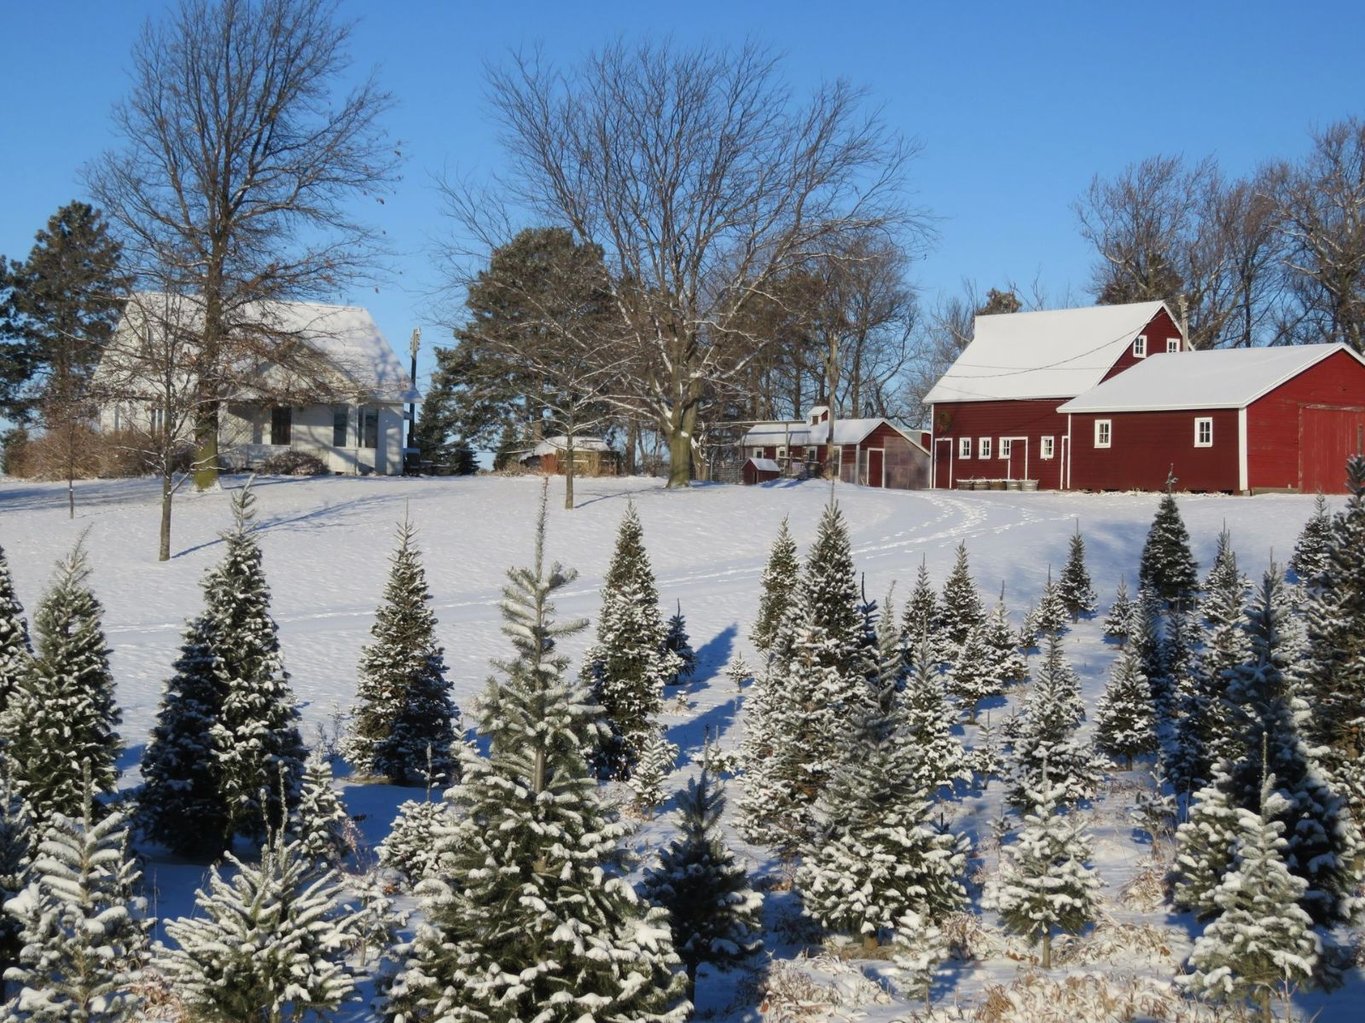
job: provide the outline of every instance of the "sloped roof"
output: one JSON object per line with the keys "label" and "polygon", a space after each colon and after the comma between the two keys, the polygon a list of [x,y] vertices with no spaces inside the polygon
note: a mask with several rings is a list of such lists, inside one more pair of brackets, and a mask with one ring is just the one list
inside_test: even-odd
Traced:
{"label": "sloped roof", "polygon": [[760,471],[780,472],[781,468],[776,460],[765,458],[751,457],[746,461]]}
{"label": "sloped roof", "polygon": [[[568,439],[565,434],[546,438],[534,446],[528,454],[534,456],[541,456],[568,450]],[[608,452],[612,449],[602,438],[592,436],[575,436],[573,444],[575,451],[585,451]]]}
{"label": "sloped roof", "polygon": [[740,445],[747,446],[789,445],[795,446],[809,444],[810,428],[805,421],[773,421],[754,424],[741,438]]}
{"label": "sloped roof", "polygon": [[889,420],[881,417],[850,419],[835,419],[833,442],[829,440],[829,422],[823,421],[812,425],[801,421],[756,423],[745,433],[740,442],[741,446],[789,445],[794,446],[833,444],[842,446],[859,444],[881,425],[889,425],[911,443],[922,448],[918,438]]}
{"label": "sloped roof", "polygon": [[1166,305],[1161,301],[1128,304],[976,316],[973,340],[925,397],[925,402],[1072,398],[1096,386],[1131,342]]}
{"label": "sloped roof", "polygon": [[1220,349],[1166,354],[1143,361],[1060,406],[1059,412],[1074,413],[1244,408],[1271,390],[1336,352],[1344,351],[1365,365],[1365,360],[1341,343],[1254,349]]}

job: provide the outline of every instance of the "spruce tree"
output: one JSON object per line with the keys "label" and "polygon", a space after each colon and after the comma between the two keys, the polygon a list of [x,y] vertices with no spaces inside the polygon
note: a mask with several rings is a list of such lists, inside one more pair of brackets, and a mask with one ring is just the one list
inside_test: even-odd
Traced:
{"label": "spruce tree", "polygon": [[1069,803],[1091,796],[1098,782],[1099,768],[1091,751],[1075,734],[1085,715],[1078,676],[1063,653],[1060,638],[1051,636],[1034,678],[1014,740],[1013,759],[1014,782],[1008,799],[1013,804],[1027,809],[1032,792],[1055,785],[1058,798]]}
{"label": "spruce tree", "polygon": [[1294,572],[1298,581],[1311,590],[1318,589],[1331,566],[1331,550],[1333,539],[1333,524],[1325,496],[1320,491],[1316,497],[1313,513],[1306,522],[1297,539],[1287,567]]}
{"label": "spruce tree", "polygon": [[666,800],[664,785],[669,774],[674,770],[679,749],[677,745],[668,741],[662,729],[656,727],[643,741],[640,758],[627,785],[634,794],[636,808],[643,813],[651,814]]}
{"label": "spruce tree", "polygon": [[1072,616],[1059,585],[1055,583],[1049,565],[1046,582],[1038,604],[1032,616],[1032,622],[1035,633],[1044,636],[1058,636],[1067,631],[1072,620]]}
{"label": "spruce tree", "polygon": [[994,672],[1007,687],[1023,681],[1027,674],[1027,665],[1020,651],[1016,633],[1010,628],[1007,611],[1003,602],[1003,588],[1001,596],[981,627],[982,637],[989,657],[995,664]]}
{"label": "spruce tree", "polygon": [[1100,751],[1123,760],[1125,769],[1131,769],[1134,758],[1155,752],[1157,748],[1156,720],[1149,683],[1133,650],[1129,648],[1121,652],[1114,664],[1109,683],[1097,707],[1095,745]]}
{"label": "spruce tree", "polygon": [[1077,620],[1080,616],[1093,614],[1096,609],[1097,599],[1085,561],[1085,544],[1077,522],[1076,530],[1070,540],[1069,555],[1060,578],[1058,589],[1060,597],[1073,621]]}
{"label": "spruce tree", "polygon": [[88,768],[96,793],[111,794],[115,789],[120,742],[115,729],[120,720],[102,625],[103,608],[91,590],[83,542],[79,542],[70,554],[59,563],[54,581],[38,607],[34,618],[36,652],[12,696],[0,724],[14,786],[27,802],[38,834],[56,814],[79,818],[83,805],[83,770]]}
{"label": "spruce tree", "polygon": [[[0,908],[21,891],[27,882],[26,876],[35,840],[28,813],[22,800],[14,790],[8,774],[8,764],[0,756]],[[9,970],[18,965],[20,952],[23,946],[21,923],[15,916],[0,911],[0,978],[4,978]]]}
{"label": "spruce tree", "polygon": [[314,1017],[331,1019],[343,1002],[354,996],[354,979],[345,961],[358,936],[358,915],[342,903],[343,892],[334,870],[319,875],[299,844],[280,832],[269,835],[257,862],[245,862],[227,853],[225,863],[213,866],[207,888],[196,892],[196,916],[165,921],[165,931],[176,947],[159,948],[155,964],[195,1018],[215,1020],[258,1020],[280,1023]]}
{"label": "spruce tree", "polygon": [[910,669],[899,702],[900,723],[906,741],[919,751],[913,765],[917,773],[912,780],[925,792],[934,792],[960,778],[970,778],[961,744],[952,731],[956,715],[947,701],[942,677],[939,673],[928,637],[923,635],[911,654]]}
{"label": "spruce tree", "polygon": [[1218,764],[1213,768],[1211,781],[1195,795],[1188,819],[1176,831],[1177,850],[1173,871],[1173,901],[1177,907],[1193,912],[1198,920],[1210,919],[1220,911],[1212,895],[1232,866],[1240,810],[1229,802],[1229,785],[1226,764]]}
{"label": "spruce tree", "polygon": [[797,546],[789,531],[788,520],[784,517],[761,578],[762,595],[755,624],[751,633],[752,643],[762,653],[772,653],[789,614],[795,607],[800,571]]}
{"label": "spruce tree", "polygon": [[698,779],[691,779],[679,802],[680,815],[679,834],[660,852],[658,865],[646,870],[642,886],[646,899],[667,911],[673,946],[685,966],[688,1000],[693,1002],[698,967],[704,962],[723,967],[752,958],[762,947],[761,895],[750,889],[746,872],[725,843],[719,827],[725,804],[722,786],[713,783],[704,767]]}
{"label": "spruce tree", "polygon": [[118,810],[97,812],[91,777],[86,770],[79,814],[54,813],[29,869],[27,886],[5,905],[5,911],[21,924],[19,965],[5,975],[20,988],[5,1018],[26,1021],[109,1023],[135,1018],[140,999],[133,991],[146,959],[146,926],[139,916],[142,901],[135,894],[140,877],[129,850],[127,820]]}
{"label": "spruce tree", "polygon": [[981,626],[970,630],[947,676],[947,689],[965,713],[969,724],[976,724],[979,705],[983,700],[1004,694],[1007,680],[1001,675],[1001,666],[988,643],[985,628]]}
{"label": "spruce tree", "polygon": [[643,530],[634,505],[630,504],[621,522],[614,551],[602,588],[603,602],[597,628],[597,641],[586,655],[582,675],[602,711],[608,731],[593,754],[593,763],[602,778],[629,778],[662,705],[663,687],[678,675],[680,658],[665,649],[665,630],[660,614],[656,585],[643,540]]}
{"label": "spruce tree", "polygon": [[350,818],[333,785],[333,775],[330,763],[320,750],[315,750],[306,761],[299,802],[291,829],[298,842],[300,855],[317,866],[326,869],[339,867],[352,846]]}
{"label": "spruce tree", "polygon": [[1181,606],[1189,610],[1193,605],[1198,584],[1197,565],[1191,553],[1189,536],[1171,488],[1173,482],[1168,480],[1168,487],[1160,502],[1141,555],[1139,571],[1139,584],[1161,598],[1168,607]]}
{"label": "spruce tree", "polygon": [[865,670],[866,665],[861,659],[866,647],[863,618],[860,613],[861,597],[852,557],[850,537],[841,509],[832,501],[822,513],[814,542],[808,553],[801,580],[798,609],[794,620],[812,625],[822,631],[827,644],[820,658],[824,663],[838,666],[842,671],[855,672]]}
{"label": "spruce tree", "polygon": [[1121,643],[1125,643],[1130,639],[1134,610],[1134,605],[1127,588],[1126,579],[1121,577],[1116,590],[1115,598],[1103,624],[1103,633],[1106,637],[1118,639]]}
{"label": "spruce tree", "polygon": [[965,542],[961,542],[956,549],[954,565],[945,582],[942,597],[938,608],[937,631],[942,634],[943,641],[955,651],[964,644],[971,630],[983,622],[985,615],[980,595],[971,577],[968,562],[968,554]]}
{"label": "spruce tree", "polygon": [[467,749],[460,780],[446,795],[456,809],[454,824],[438,834],[439,869],[419,886],[423,916],[405,965],[389,994],[389,1012],[415,1018],[491,1023],[614,1020],[680,1022],[687,1010],[664,912],[645,909],[614,865],[627,830],[604,806],[584,756],[596,741],[598,711],[582,687],[565,678],[566,659],[554,651],[557,640],[582,628],[582,622],[554,623],[552,597],[575,576],[544,559],[545,499],[543,495],[532,567],[511,571],[502,602],[504,631],[517,656],[501,663],[480,706],[480,731],[489,741],[487,757]]}
{"label": "spruce tree", "polygon": [[377,849],[380,866],[400,874],[409,887],[413,887],[435,869],[438,858],[438,837],[453,821],[450,806],[443,800],[409,800],[401,804],[387,836]]}
{"label": "spruce tree", "polygon": [[937,597],[931,583],[925,559],[923,557],[916,573],[916,582],[905,608],[902,620],[902,631],[907,647],[913,647],[922,635],[928,635],[932,641],[936,639],[936,630],[940,617]]}
{"label": "spruce tree", "polygon": [[696,670],[696,654],[691,646],[684,616],[678,601],[675,615],[670,618],[667,625],[664,643],[665,651],[672,654],[677,658],[678,668],[676,675],[667,683],[671,685],[681,685],[691,680]]}
{"label": "spruce tree", "polygon": [[0,546],[0,716],[2,716],[28,665],[32,652],[32,648],[22,606],[16,594],[4,550]]}
{"label": "spruce tree", "polygon": [[359,772],[379,776],[396,785],[446,784],[452,779],[457,759],[453,747],[462,729],[459,709],[452,700],[443,651],[435,636],[437,620],[430,607],[431,597],[420,556],[414,544],[415,529],[406,519],[398,528],[398,545],[393,554],[383,601],[371,630],[372,642],[361,650],[357,689],[358,700],[348,732],[341,742],[341,753]]}

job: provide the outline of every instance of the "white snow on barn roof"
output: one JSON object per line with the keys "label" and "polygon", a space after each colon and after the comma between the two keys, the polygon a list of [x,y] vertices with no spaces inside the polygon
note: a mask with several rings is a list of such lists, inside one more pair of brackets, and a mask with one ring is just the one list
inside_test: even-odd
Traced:
{"label": "white snow on barn roof", "polygon": [[1059,407],[1061,413],[1078,413],[1230,408],[1242,408],[1337,351],[1347,351],[1357,359],[1361,358],[1341,343],[1269,348],[1206,350],[1163,355],[1136,365]]}
{"label": "white snow on barn roof", "polygon": [[[804,422],[776,422],[757,423],[747,431],[741,441],[741,446],[792,446],[819,445],[829,443],[829,423],[825,421],[810,425]],[[836,419],[832,444],[840,445],[857,445],[883,424],[889,425],[913,444],[920,446],[918,437],[912,436],[903,429],[884,417],[851,419]]]}
{"label": "white snow on barn roof", "polygon": [[773,421],[755,424],[747,430],[740,442],[742,446],[801,446],[809,443],[810,428],[805,422],[787,421]]}
{"label": "white snow on barn roof", "polygon": [[[926,403],[1001,399],[1070,398],[1095,387],[1137,335],[1166,306],[1160,301],[1140,303],[1020,313],[976,316],[974,338],[925,398]],[[1149,350],[1163,351],[1165,338],[1150,339]]]}
{"label": "white snow on barn roof", "polygon": [[[542,456],[567,450],[568,446],[568,439],[565,434],[546,438],[533,447],[529,453],[534,456]],[[602,438],[592,436],[575,436],[573,442],[574,451],[585,451],[608,452],[612,449]]]}

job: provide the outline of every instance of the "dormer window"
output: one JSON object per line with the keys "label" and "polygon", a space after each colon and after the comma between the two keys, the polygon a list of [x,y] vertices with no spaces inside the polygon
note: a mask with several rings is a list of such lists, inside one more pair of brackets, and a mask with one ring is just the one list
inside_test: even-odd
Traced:
{"label": "dormer window", "polygon": [[1135,358],[1145,358],[1147,354],[1147,339],[1145,335],[1138,335],[1133,342],[1132,353]]}

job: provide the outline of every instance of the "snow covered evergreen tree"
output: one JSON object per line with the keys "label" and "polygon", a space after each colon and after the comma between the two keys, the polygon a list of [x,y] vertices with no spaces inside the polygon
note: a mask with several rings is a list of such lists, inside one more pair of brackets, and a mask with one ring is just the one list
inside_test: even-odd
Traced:
{"label": "snow covered evergreen tree", "polygon": [[868,665],[864,656],[867,647],[858,581],[854,567],[847,525],[837,504],[831,501],[822,513],[813,545],[808,553],[801,581],[798,610],[793,620],[814,626],[824,634],[821,661],[851,673],[866,673]]}
{"label": "snow covered evergreen tree", "polygon": [[339,867],[352,846],[350,819],[333,785],[333,775],[330,763],[320,750],[315,750],[306,761],[299,802],[291,830],[299,843],[299,854],[312,863],[326,869]]}
{"label": "snow covered evergreen tree", "polygon": [[1191,552],[1189,536],[1172,490],[1173,481],[1168,481],[1167,491],[1162,497],[1142,551],[1139,570],[1139,585],[1159,596],[1168,607],[1181,606],[1187,609],[1193,608],[1198,584],[1197,565]]}
{"label": "snow covered evergreen tree", "polygon": [[1085,561],[1085,544],[1077,522],[1076,530],[1070,540],[1068,559],[1061,575],[1058,588],[1060,597],[1073,621],[1084,615],[1093,614],[1096,609],[1097,599]]}
{"label": "snow covered evergreen tree", "polygon": [[597,641],[586,655],[582,674],[603,714],[608,730],[592,756],[600,777],[628,779],[660,709],[664,686],[678,676],[680,658],[665,649],[665,631],[659,608],[656,585],[643,540],[643,529],[634,505],[630,504],[621,522],[614,551],[602,588],[603,602],[597,628]]}
{"label": "snow covered evergreen tree", "polygon": [[1103,623],[1103,634],[1107,637],[1118,639],[1121,643],[1125,643],[1130,639],[1134,610],[1134,604],[1129,595],[1125,578],[1121,577],[1116,590],[1115,598]]}
{"label": "snow covered evergreen tree", "polygon": [[971,777],[965,766],[962,746],[952,730],[956,715],[946,699],[944,686],[927,636],[921,636],[920,642],[911,654],[910,669],[899,702],[900,725],[904,740],[918,751],[914,766],[918,773],[912,780],[922,791],[933,792],[959,778]]}
{"label": "snow covered evergreen tree", "polygon": [[660,852],[658,865],[647,870],[643,882],[644,897],[667,912],[673,945],[685,967],[688,1000],[693,1002],[697,972],[703,962],[725,967],[752,957],[762,948],[761,896],[750,888],[746,871],[726,845],[719,826],[725,803],[722,786],[713,783],[705,768],[698,778],[689,780],[686,792],[680,796],[680,833]]}
{"label": "snow covered evergreen tree", "polygon": [[943,641],[955,651],[965,643],[970,632],[984,621],[985,613],[979,593],[970,573],[966,543],[961,541],[956,549],[954,565],[945,582],[942,597],[938,606],[937,631],[941,634]]}
{"label": "snow covered evergreen tree", "polygon": [[1001,598],[987,616],[981,628],[982,639],[989,658],[994,664],[993,672],[1007,687],[1023,681],[1027,675],[1027,665],[1020,651],[1017,634],[1010,626],[1001,590]]}
{"label": "snow covered evergreen tree", "polygon": [[668,741],[661,728],[656,727],[643,741],[640,758],[627,784],[634,794],[636,808],[642,812],[651,814],[666,800],[665,782],[674,769],[679,749],[677,745]]}
{"label": "snow covered evergreen tree", "polygon": [[1157,748],[1156,721],[1149,682],[1143,673],[1137,655],[1130,647],[1121,652],[1114,664],[1109,683],[1097,707],[1095,745],[1100,751],[1123,760],[1125,769],[1131,769],[1134,758],[1154,753]]}
{"label": "snow covered evergreen tree", "polygon": [[1041,964],[1044,969],[1052,968],[1051,945],[1054,930],[1076,934],[1093,920],[1099,900],[1100,879],[1088,864],[1091,855],[1090,840],[1074,814],[1058,812],[1065,797],[1059,786],[1047,781],[1048,772],[1043,771],[1027,800],[1032,809],[1027,813],[1015,844],[1001,847],[1002,864],[998,876],[987,884],[986,901],[998,911],[1005,929],[1041,943]]}
{"label": "snow covered evergreen tree", "polygon": [[[8,765],[0,755],[0,908],[20,892],[27,882],[26,875],[35,840],[27,811],[22,800],[15,792],[8,775]],[[22,927],[19,920],[11,914],[0,912],[0,978],[19,963],[18,955],[22,947]]]}
{"label": "snow covered evergreen tree", "polygon": [[165,921],[165,931],[177,946],[157,948],[155,963],[195,1018],[214,1020],[248,1020],[281,1023],[314,1017],[328,1019],[354,994],[354,979],[345,959],[358,938],[358,915],[343,903],[343,893],[335,870],[319,875],[299,844],[280,833],[271,833],[261,851],[259,862],[245,862],[228,853],[223,864],[214,865],[206,888],[196,893],[196,916]]}
{"label": "snow covered evergreen tree", "polygon": [[1190,991],[1218,1001],[1251,999],[1258,1007],[1263,1023],[1273,1023],[1272,1000],[1311,980],[1321,951],[1308,914],[1298,905],[1304,894],[1304,881],[1290,873],[1284,862],[1286,847],[1272,774],[1266,776],[1262,791],[1261,812],[1245,808],[1239,810],[1233,865],[1211,896],[1220,913],[1196,941],[1190,959],[1191,972],[1185,980]]}
{"label": "snow covered evergreen tree", "polygon": [[372,642],[362,649],[358,673],[357,702],[349,728],[341,744],[342,755],[360,772],[382,777],[396,785],[445,784],[452,780],[457,760],[453,747],[463,729],[458,708],[452,700],[443,651],[435,636],[437,620],[430,607],[431,595],[410,522],[401,523],[383,600],[371,630]]}
{"label": "snow covered evergreen tree", "polygon": [[1288,568],[1294,572],[1297,580],[1307,588],[1316,589],[1330,569],[1333,525],[1326,498],[1322,493],[1317,493],[1313,513],[1306,522],[1298,537],[1291,557],[1288,562]]}
{"label": "snow covered evergreen tree", "polygon": [[676,657],[679,665],[677,673],[668,685],[682,685],[692,679],[696,669],[696,654],[691,646],[684,616],[678,601],[675,615],[670,618],[667,626],[664,643],[665,650]]}
{"label": "snow covered evergreen tree", "polygon": [[788,615],[794,609],[800,578],[800,569],[797,546],[790,533],[788,522],[784,517],[761,579],[762,595],[755,624],[751,633],[751,638],[756,649],[763,653],[772,653]]}
{"label": "snow covered evergreen tree", "polygon": [[1173,901],[1177,907],[1193,912],[1198,920],[1210,919],[1220,911],[1212,895],[1232,867],[1238,830],[1239,810],[1230,803],[1228,796],[1230,788],[1226,764],[1216,764],[1213,770],[1211,782],[1196,794],[1188,819],[1176,831],[1177,849],[1173,872]]}
{"label": "snow covered evergreen tree", "polygon": [[115,728],[120,720],[102,625],[103,608],[91,590],[83,542],[78,542],[72,552],[59,563],[53,583],[39,604],[34,619],[36,651],[10,699],[0,724],[13,783],[28,805],[38,834],[56,814],[79,818],[83,805],[83,771],[88,768],[96,792],[109,795],[115,790],[120,742]]}
{"label": "snow covered evergreen tree", "polygon": [[1072,617],[1059,585],[1055,583],[1049,566],[1046,581],[1037,607],[1034,611],[1031,620],[1035,633],[1044,636],[1058,636],[1068,630]]}
{"label": "snow covered evergreen tree", "polygon": [[968,723],[976,724],[979,705],[983,700],[1004,694],[1007,682],[1001,673],[1001,667],[994,648],[989,645],[984,625],[970,631],[947,675],[947,689],[965,713]]}
{"label": "snow covered evergreen tree", "polygon": [[55,811],[34,857],[24,889],[5,905],[5,911],[21,923],[19,966],[6,972],[6,978],[19,988],[5,1019],[20,1021],[111,1023],[134,1018],[140,1000],[133,990],[146,960],[146,926],[139,917],[142,902],[135,894],[140,877],[128,848],[127,820],[119,810],[97,812],[90,772],[85,770],[80,812],[74,817]]}
{"label": "snow covered evergreen tree", "polygon": [[13,692],[18,688],[22,674],[26,671],[32,651],[27,625],[24,618],[22,605],[18,599],[3,548],[0,546],[0,716],[2,716]]}
{"label": "snow covered evergreen tree", "polygon": [[[1035,675],[1013,743],[1013,783],[1009,799],[1012,804],[1026,808],[1032,793],[1044,789],[1055,790],[1059,799],[1069,803],[1093,795],[1101,770],[1092,752],[1075,734],[1085,715],[1078,675],[1064,655],[1060,638],[1051,636]],[[1045,771],[1049,784],[1042,783]]]}
{"label": "snow covered evergreen tree", "polygon": [[398,872],[409,886],[414,886],[435,868],[438,857],[438,836],[453,823],[451,808],[442,800],[408,800],[399,805],[397,814],[388,834],[377,849],[380,866]]}
{"label": "snow covered evergreen tree", "polygon": [[933,588],[928,571],[926,561],[923,556],[917,571],[916,581],[903,613],[902,622],[902,632],[907,648],[914,648],[922,636],[927,635],[931,641],[936,640],[936,631],[940,618],[937,596]]}
{"label": "snow covered evergreen tree", "polygon": [[533,1018],[544,1022],[635,1020],[645,1023],[680,1023],[687,1010],[665,912],[643,907],[614,866],[626,830],[602,803],[584,755],[597,741],[598,711],[582,687],[565,678],[566,659],[554,651],[557,640],[583,627],[582,622],[554,623],[552,597],[575,577],[557,565],[546,565],[544,553],[545,498],[543,493],[532,567],[512,570],[502,598],[503,629],[517,656],[501,663],[480,706],[480,732],[490,740],[487,758],[467,749],[460,780],[446,795],[456,809],[454,823],[438,835],[439,868],[418,886],[423,915],[408,957],[389,994],[391,1015],[456,1023],[505,1023]]}

